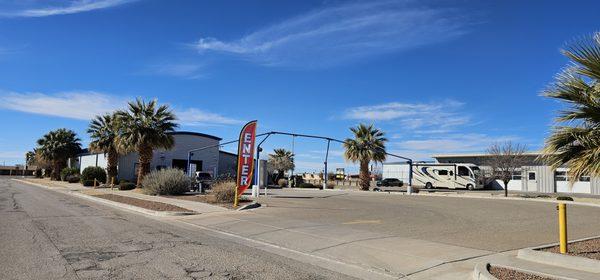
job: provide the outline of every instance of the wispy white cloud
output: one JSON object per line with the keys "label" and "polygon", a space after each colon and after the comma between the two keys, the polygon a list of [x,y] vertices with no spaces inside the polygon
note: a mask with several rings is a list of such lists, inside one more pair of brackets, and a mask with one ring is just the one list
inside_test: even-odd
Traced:
{"label": "wispy white cloud", "polygon": [[381,54],[404,51],[457,38],[467,32],[468,20],[455,9],[430,8],[415,1],[365,1],[321,8],[256,31],[237,40],[225,41],[210,37],[201,38],[192,46],[202,53],[210,51],[232,54],[264,65],[308,68],[327,67]]}
{"label": "wispy white cloud", "polygon": [[29,113],[52,116],[83,120],[89,120],[95,116],[109,112],[119,108],[123,108],[125,104],[125,99],[93,91],[75,91],[71,92],[65,92],[52,95],[41,93],[28,93],[2,92],[0,96],[0,109],[5,109]]}
{"label": "wispy white cloud", "polygon": [[25,157],[25,151],[0,151],[0,160],[24,159]]}
{"label": "wispy white cloud", "polygon": [[226,117],[222,115],[201,110],[193,108],[189,108],[191,109],[177,110],[176,114],[180,122],[185,125],[194,126],[201,126],[224,125],[234,125],[241,124],[244,122],[237,119]]}
{"label": "wispy white cloud", "polygon": [[446,133],[452,128],[470,123],[471,117],[465,114],[463,109],[464,103],[451,100],[445,100],[441,102],[431,103],[406,103],[394,102],[376,105],[355,107],[345,110],[342,115],[343,119],[357,120],[371,122],[394,122],[400,124],[403,128],[411,130],[413,133],[417,129],[422,132],[427,133]]}
{"label": "wispy white cloud", "polygon": [[205,78],[206,74],[201,71],[205,68],[201,64],[189,63],[162,63],[160,64],[154,64],[147,67],[142,73],[143,74],[157,75],[168,76],[185,79],[196,79]]}
{"label": "wispy white cloud", "polygon": [[[431,156],[435,154],[484,152],[492,142],[515,141],[523,140],[518,137],[509,135],[490,135],[488,127],[478,130],[479,121],[475,121],[473,116],[464,112],[466,112],[464,103],[452,100],[444,100],[439,102],[427,103],[406,103],[394,102],[382,104],[349,108],[342,113],[342,118],[347,119],[377,123],[378,126],[388,127],[383,130],[389,133],[389,141],[387,145],[387,150],[392,153],[408,157],[417,160],[432,160]],[[393,157],[389,157],[387,161],[398,161]]]}
{"label": "wispy white cloud", "polygon": [[[88,121],[95,116],[125,108],[128,100],[132,100],[134,98],[126,98],[93,91],[75,91],[53,94],[33,93],[0,92],[0,109],[10,110],[28,113],[51,116],[82,120]],[[191,126],[220,125],[230,125],[243,123],[241,121],[195,108],[177,108],[173,111],[177,117],[180,124]]]}
{"label": "wispy white cloud", "polygon": [[4,1],[0,3],[0,15],[7,17],[42,17],[58,15],[74,14],[96,10],[109,8],[140,0],[69,0],[47,1]]}
{"label": "wispy white cloud", "polygon": [[400,153],[411,155],[419,160],[429,159],[433,154],[466,153],[479,152],[484,153],[491,144],[495,142],[514,141],[519,141],[521,138],[514,136],[493,136],[483,133],[467,133],[465,134],[446,134],[435,137],[408,140],[390,143],[390,149],[395,150]]}

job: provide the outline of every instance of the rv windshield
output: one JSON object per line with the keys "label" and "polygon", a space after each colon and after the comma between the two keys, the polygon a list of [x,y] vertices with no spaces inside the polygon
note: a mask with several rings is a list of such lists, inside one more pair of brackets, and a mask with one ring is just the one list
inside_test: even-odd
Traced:
{"label": "rv windshield", "polygon": [[471,167],[471,169],[473,172],[475,176],[479,176],[480,174],[480,169],[477,167]]}

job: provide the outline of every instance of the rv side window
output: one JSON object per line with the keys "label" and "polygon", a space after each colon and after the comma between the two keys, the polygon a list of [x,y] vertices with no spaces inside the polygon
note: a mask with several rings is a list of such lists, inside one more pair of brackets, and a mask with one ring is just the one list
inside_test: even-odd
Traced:
{"label": "rv side window", "polygon": [[448,175],[448,171],[446,170],[437,170],[439,176],[440,175]]}
{"label": "rv side window", "polygon": [[468,168],[464,166],[458,166],[458,176],[469,176],[470,173]]}

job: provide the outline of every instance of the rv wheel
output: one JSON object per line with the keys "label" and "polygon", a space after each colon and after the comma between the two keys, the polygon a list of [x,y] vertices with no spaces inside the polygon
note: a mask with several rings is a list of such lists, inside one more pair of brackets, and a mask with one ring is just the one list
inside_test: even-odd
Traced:
{"label": "rv wheel", "polygon": [[433,187],[433,185],[429,182],[428,182],[425,184],[425,188],[428,189],[432,189]]}
{"label": "rv wheel", "polygon": [[473,191],[474,190],[474,186],[470,184],[468,184],[467,187],[468,190]]}

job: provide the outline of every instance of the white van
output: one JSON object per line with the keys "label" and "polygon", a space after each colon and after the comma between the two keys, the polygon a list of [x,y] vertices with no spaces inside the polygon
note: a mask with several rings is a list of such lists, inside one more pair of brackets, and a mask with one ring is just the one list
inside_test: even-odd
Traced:
{"label": "white van", "polygon": [[[471,190],[478,189],[482,189],[484,186],[480,173],[480,169],[477,165],[464,163],[413,163],[412,168],[412,185],[418,187],[423,187],[428,189],[440,187],[453,189],[464,188]],[[404,163],[392,163],[383,165],[383,178],[398,178],[408,183],[409,164]]]}

